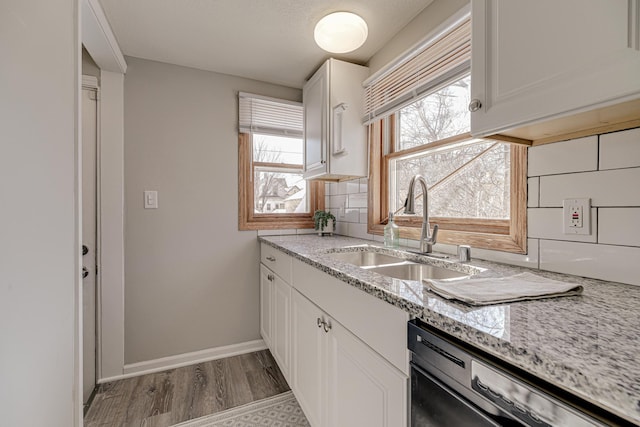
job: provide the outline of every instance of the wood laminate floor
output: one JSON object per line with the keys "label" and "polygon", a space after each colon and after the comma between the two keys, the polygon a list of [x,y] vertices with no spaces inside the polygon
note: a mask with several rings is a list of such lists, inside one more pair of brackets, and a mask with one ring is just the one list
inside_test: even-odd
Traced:
{"label": "wood laminate floor", "polygon": [[165,427],[191,419],[200,417],[282,393],[290,390],[276,363],[268,350],[256,352],[117,381],[100,385],[84,419],[86,427],[130,427],[134,426],[155,427]]}

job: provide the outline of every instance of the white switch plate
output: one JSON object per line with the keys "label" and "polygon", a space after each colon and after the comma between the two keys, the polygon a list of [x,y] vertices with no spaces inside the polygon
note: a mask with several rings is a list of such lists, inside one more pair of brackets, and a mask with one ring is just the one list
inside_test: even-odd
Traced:
{"label": "white switch plate", "polygon": [[572,198],[572,199],[563,199],[563,230],[564,234],[571,234],[590,235],[591,233],[590,227],[591,221],[590,215],[591,209],[590,198]]}
{"label": "white switch plate", "polygon": [[158,207],[158,192],[156,191],[144,191],[144,209],[157,209]]}

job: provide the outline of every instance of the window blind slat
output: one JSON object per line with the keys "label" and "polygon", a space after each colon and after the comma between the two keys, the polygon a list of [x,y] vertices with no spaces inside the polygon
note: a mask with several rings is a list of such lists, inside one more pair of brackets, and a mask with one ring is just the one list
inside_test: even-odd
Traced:
{"label": "window blind slat", "polygon": [[362,121],[367,124],[379,119],[390,113],[394,108],[431,91],[436,90],[445,78],[451,77],[454,72],[459,73],[461,69],[469,66],[471,49],[471,23],[469,16],[437,39],[427,45],[390,71],[365,85],[365,116]]}
{"label": "window blind slat", "polygon": [[299,137],[303,137],[303,108],[301,103],[290,101],[280,100],[241,92],[239,95],[239,128],[240,132],[248,133],[255,132],[286,136]]}

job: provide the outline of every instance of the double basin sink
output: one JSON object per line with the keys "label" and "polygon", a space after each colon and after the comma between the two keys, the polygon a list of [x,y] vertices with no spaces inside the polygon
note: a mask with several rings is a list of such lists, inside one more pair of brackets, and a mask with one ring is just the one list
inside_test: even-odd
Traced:
{"label": "double basin sink", "polygon": [[354,265],[366,270],[397,279],[421,281],[424,279],[433,279],[437,280],[450,279],[461,279],[469,277],[471,273],[463,272],[426,263],[415,262],[402,258],[382,253],[369,249],[355,251],[335,252],[328,254],[329,257],[337,261],[343,262]]}

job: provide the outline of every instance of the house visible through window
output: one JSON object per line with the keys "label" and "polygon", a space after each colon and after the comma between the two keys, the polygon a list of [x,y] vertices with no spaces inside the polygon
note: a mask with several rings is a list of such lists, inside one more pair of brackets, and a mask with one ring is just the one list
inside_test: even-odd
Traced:
{"label": "house visible through window", "polygon": [[440,226],[438,242],[453,244],[470,244],[477,247],[516,252],[526,252],[526,146],[471,137],[469,105],[470,83],[470,17],[462,16],[395,67],[366,82],[368,121],[370,127],[371,173],[369,186],[370,198],[369,233],[381,234],[389,212],[396,214],[395,221],[401,228],[401,236],[415,239],[419,238],[424,196],[418,193],[416,215],[403,215],[410,179],[419,173],[427,181],[429,193],[429,213],[432,225],[436,223]]}
{"label": "house visible through window", "polygon": [[309,213],[309,206],[305,181],[302,176],[302,169],[303,141],[301,137],[287,137],[253,133],[251,137],[253,157],[254,178],[253,182],[254,194],[254,213]]}
{"label": "house visible through window", "polygon": [[324,187],[318,183],[305,181],[302,176],[303,168],[303,136],[302,105],[297,102],[276,99],[251,94],[239,93],[239,117],[240,121],[239,138],[239,229],[303,228],[313,227],[311,216],[314,211],[323,207],[324,197]]}

